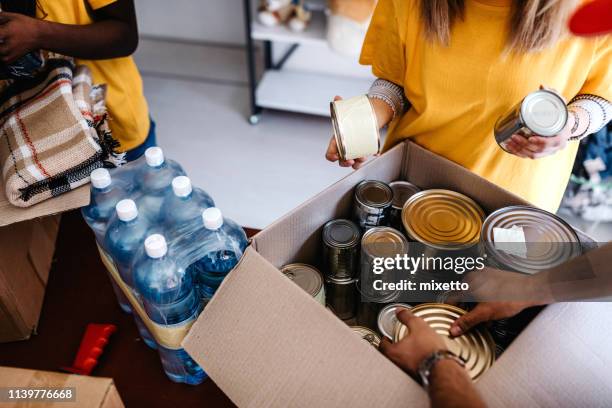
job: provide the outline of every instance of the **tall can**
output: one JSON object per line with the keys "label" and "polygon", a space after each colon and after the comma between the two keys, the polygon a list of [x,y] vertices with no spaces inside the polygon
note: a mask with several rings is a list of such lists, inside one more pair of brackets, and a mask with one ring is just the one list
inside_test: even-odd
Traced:
{"label": "tall can", "polygon": [[393,192],[390,186],[382,181],[370,180],[364,180],[355,187],[353,210],[353,218],[362,230],[367,230],[374,227],[381,226],[386,224],[393,199]]}
{"label": "tall can", "polygon": [[322,236],[323,246],[323,263],[326,276],[336,279],[350,279],[355,278],[359,269],[359,245],[361,233],[360,230],[354,222],[344,219],[338,219],[327,222],[323,228]]}
{"label": "tall can", "polygon": [[557,216],[538,208],[527,206],[512,206],[499,209],[488,216],[484,222],[481,234],[481,240],[490,265],[501,269],[532,274],[555,267],[582,253],[580,241],[576,233],[571,226]]}
{"label": "tall can", "polygon": [[403,229],[401,215],[404,204],[413,195],[421,191],[419,187],[407,181],[398,180],[389,184],[393,192],[393,199],[389,217],[388,225],[400,231],[404,230]]}
{"label": "tall can", "polygon": [[340,280],[327,277],[326,282],[327,304],[337,317],[343,320],[347,320],[353,318],[355,315],[358,298],[356,288],[355,286],[356,280],[352,279],[348,279]]}
{"label": "tall can", "polygon": [[306,264],[298,263],[293,263],[285,266],[281,268],[281,272],[288,278],[301,288],[318,302],[324,306],[326,304],[324,283],[322,274],[314,267]]}
{"label": "tall can", "polygon": [[566,125],[568,118],[568,111],[564,99],[554,91],[546,89],[542,89],[531,93],[524,98],[509,111],[498,119],[494,127],[494,133],[496,141],[502,149],[507,150],[507,144],[513,134],[519,133],[528,137],[532,135],[537,135],[545,137],[551,137],[557,135]]}
{"label": "tall can", "polygon": [[356,322],[361,326],[367,327],[373,330],[377,330],[378,326],[378,317],[381,309],[387,304],[395,301],[399,294],[397,291],[381,296],[372,296],[376,294],[368,293],[364,293],[360,287],[361,280],[355,283],[358,296],[358,300],[356,314]]}
{"label": "tall can", "polygon": [[379,128],[374,110],[369,99],[366,95],[362,95],[352,98],[335,101],[330,104],[331,117],[334,135],[338,150],[339,155],[341,160],[349,160],[364,157],[378,153],[380,149],[380,139]]}

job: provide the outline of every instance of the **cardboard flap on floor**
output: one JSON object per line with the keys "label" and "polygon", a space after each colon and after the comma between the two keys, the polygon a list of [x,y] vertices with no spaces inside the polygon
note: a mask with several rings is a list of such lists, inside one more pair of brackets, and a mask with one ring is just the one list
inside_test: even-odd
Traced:
{"label": "cardboard flap on floor", "polygon": [[248,248],[236,270],[229,274],[182,344],[189,354],[197,361],[216,383],[238,406],[261,407],[302,407],[324,406],[427,406],[427,397],[418,385],[333,315],[283,275],[252,248]]}
{"label": "cardboard flap on floor", "polygon": [[56,197],[37,204],[31,207],[25,208],[16,207],[9,203],[4,192],[4,186],[0,184],[0,227],[23,221],[60,213],[87,205],[89,204],[89,183],[74,190]]}

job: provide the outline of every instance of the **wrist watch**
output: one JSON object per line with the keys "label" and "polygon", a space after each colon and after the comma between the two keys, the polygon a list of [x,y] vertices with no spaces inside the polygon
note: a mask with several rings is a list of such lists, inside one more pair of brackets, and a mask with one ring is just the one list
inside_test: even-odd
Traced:
{"label": "wrist watch", "polygon": [[427,389],[430,383],[429,378],[431,374],[433,369],[438,362],[445,359],[449,359],[454,361],[458,363],[461,367],[465,367],[464,361],[449,351],[445,350],[440,350],[434,352],[424,359],[419,365],[418,373],[421,379],[423,387]]}

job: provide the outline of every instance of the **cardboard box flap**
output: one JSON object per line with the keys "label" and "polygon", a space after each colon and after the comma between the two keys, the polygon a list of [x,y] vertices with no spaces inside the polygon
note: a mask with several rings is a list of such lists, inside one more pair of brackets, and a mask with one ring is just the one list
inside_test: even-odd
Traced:
{"label": "cardboard box flap", "polygon": [[353,191],[355,187],[364,177],[364,171],[368,179],[372,179],[390,182],[400,178],[400,171],[405,152],[405,146],[401,144],[386,152],[383,159],[377,158],[365,163],[363,172],[354,172],[331,186],[318,195],[299,206],[289,214],[281,218],[255,236],[253,240],[255,248],[263,257],[278,268],[290,262],[309,262],[315,257],[319,250],[321,228],[328,221],[335,218],[350,216],[353,199]]}
{"label": "cardboard box flap", "polygon": [[594,407],[610,406],[612,399],[612,327],[609,323],[612,318],[612,303],[583,302],[554,304],[543,310],[510,346],[509,348],[476,385],[490,407],[524,407],[528,406],[547,407],[571,406]]}
{"label": "cardboard box flap", "polygon": [[287,407],[340,406],[363,407],[382,406],[387,407],[428,406],[427,396],[417,384],[367,343],[354,334],[350,328],[284,276],[252,248],[248,248],[238,266],[228,275],[183,342],[185,349],[199,363],[215,382],[238,406],[261,407]]}
{"label": "cardboard box flap", "polygon": [[25,208],[16,207],[9,203],[6,198],[4,192],[4,186],[0,184],[0,227],[23,221],[46,216],[56,214],[84,206],[89,204],[89,184],[82,186],[77,189],[37,204],[31,207]]}

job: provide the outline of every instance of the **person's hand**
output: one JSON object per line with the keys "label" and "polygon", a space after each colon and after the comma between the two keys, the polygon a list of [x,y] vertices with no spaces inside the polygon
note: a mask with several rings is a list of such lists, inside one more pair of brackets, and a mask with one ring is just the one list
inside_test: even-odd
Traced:
{"label": "person's hand", "polygon": [[[352,167],[357,170],[366,160],[367,162],[367,157],[363,157],[350,160],[340,160],[340,156],[338,150],[337,144],[334,136],[332,136],[327,149],[325,156],[327,160],[332,162],[339,161],[339,165],[342,167]],[[334,101],[342,100],[341,96],[335,96]]]}
{"label": "person's hand", "polygon": [[28,53],[39,49],[38,43],[41,20],[15,13],[0,12],[0,58],[5,64],[9,64]]}
{"label": "person's hand", "polygon": [[[510,140],[505,143],[505,150],[510,153],[522,158],[537,159],[551,155],[561,150],[565,149],[571,136],[571,130],[575,122],[574,116],[570,114],[567,121],[566,125],[559,134],[549,137],[545,137],[537,135],[526,137],[522,133],[517,133],[511,136]],[[541,85],[539,89],[545,89]]]}
{"label": "person's hand", "polygon": [[534,302],[524,302],[491,302],[479,303],[475,308],[459,318],[451,325],[450,332],[453,337],[459,336],[465,333],[474,327],[481,323],[513,317],[525,309],[535,305]]}
{"label": "person's hand", "polygon": [[448,350],[443,338],[437,333],[422,319],[413,315],[408,309],[400,309],[397,313],[398,320],[408,327],[409,334],[400,341],[396,343],[391,343],[385,336],[381,343],[381,351],[392,361],[402,369],[412,374],[416,374],[422,361],[436,351]]}

